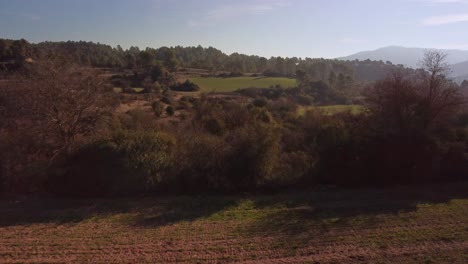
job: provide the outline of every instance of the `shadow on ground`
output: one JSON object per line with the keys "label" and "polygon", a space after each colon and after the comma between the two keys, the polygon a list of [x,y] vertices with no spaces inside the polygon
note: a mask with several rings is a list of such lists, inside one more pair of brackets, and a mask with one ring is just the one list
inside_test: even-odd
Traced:
{"label": "shadow on ground", "polygon": [[300,194],[295,196],[273,197],[256,200],[255,207],[260,210],[270,208],[281,208],[255,221],[248,226],[239,229],[238,231],[248,237],[255,233],[255,236],[281,237],[273,246],[280,247],[294,245],[299,248],[315,238],[320,237],[335,237],[342,232],[372,228],[377,228],[382,224],[381,219],[398,217],[398,222],[411,222],[414,215],[404,214],[418,211],[421,205],[431,206],[439,204],[445,204],[455,199],[468,199],[468,182],[463,183],[435,185],[416,187],[404,187],[389,189],[334,191],[327,191],[310,194]]}
{"label": "shadow on ground", "polygon": [[[83,200],[39,199],[0,200],[0,226],[4,227],[42,223],[69,224],[78,223],[86,220],[124,214],[129,215],[129,219],[126,223],[135,226],[145,228],[153,228],[181,222],[189,222],[209,217],[217,213],[229,210],[267,212],[263,217],[258,217],[253,226],[256,232],[275,233],[279,232],[292,236],[302,234],[311,227],[304,223],[313,222],[318,223],[320,232],[327,232],[327,228],[332,224],[333,226],[348,225],[350,220],[357,216],[366,216],[366,224],[371,225],[378,221],[375,217],[380,214],[395,214],[417,210],[417,204],[433,204],[446,203],[453,199],[468,199],[468,183],[458,183],[418,187],[414,186],[380,190],[376,189],[368,190],[339,190],[317,191],[273,195],[249,196],[165,197],[130,199]],[[250,201],[251,207],[244,209],[235,209],[246,200]]]}

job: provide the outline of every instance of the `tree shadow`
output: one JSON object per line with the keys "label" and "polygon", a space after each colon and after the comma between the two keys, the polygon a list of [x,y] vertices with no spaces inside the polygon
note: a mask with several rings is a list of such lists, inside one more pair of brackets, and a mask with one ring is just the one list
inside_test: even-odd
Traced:
{"label": "tree shadow", "polygon": [[227,208],[234,207],[238,204],[240,199],[237,197],[214,196],[200,197],[191,197],[187,196],[182,198],[168,198],[161,202],[156,210],[153,208],[144,208],[140,209],[132,224],[133,226],[145,228],[152,228],[183,222],[191,222],[208,217]]}
{"label": "tree shadow", "polygon": [[[419,187],[413,186],[388,189],[337,190],[308,193],[296,195],[287,195],[276,197],[268,197],[255,200],[255,208],[259,210],[266,210],[270,209],[271,213],[262,217],[247,227],[243,227],[238,231],[248,237],[253,233],[262,236],[275,236],[282,238],[276,242],[279,247],[290,244],[304,245],[314,238],[326,235],[335,235],[343,231],[345,232],[357,227],[373,228],[378,227],[382,220],[382,216],[394,216],[399,218],[401,214],[418,211],[418,205],[425,204],[431,205],[448,203],[454,199],[468,199],[468,182],[452,184],[432,185]],[[412,221],[406,216],[398,219],[404,221]]]}
{"label": "tree shadow", "polygon": [[4,199],[0,200],[0,227],[16,226],[45,223],[60,224],[74,224],[93,219],[104,219],[120,214],[128,216],[124,223],[135,227],[148,228],[154,228],[182,222],[190,222],[207,218],[219,212],[236,208],[246,199],[252,202],[253,209],[267,213],[264,217],[260,217],[244,228],[241,232],[256,232],[261,235],[284,235],[292,239],[296,237],[311,236],[326,233],[332,229],[348,227],[354,223],[356,217],[363,216],[362,224],[370,226],[377,224],[379,220],[377,216],[381,214],[398,214],[404,212],[416,211],[418,204],[433,204],[446,203],[453,199],[468,199],[468,183],[459,183],[418,187],[414,186],[389,189],[336,190],[316,191],[270,195],[240,196],[178,196],[116,199],[61,199],[55,198]]}
{"label": "tree shadow", "polygon": [[129,217],[125,222],[131,225],[141,227],[157,227],[185,221],[192,221],[209,216],[228,207],[235,206],[237,202],[237,198],[221,197],[201,197],[182,196],[178,197],[129,198],[125,199],[83,199],[33,198],[0,200],[0,227],[17,226],[24,225],[45,223],[58,224],[76,224],[86,220],[101,219],[121,214],[125,214]]}

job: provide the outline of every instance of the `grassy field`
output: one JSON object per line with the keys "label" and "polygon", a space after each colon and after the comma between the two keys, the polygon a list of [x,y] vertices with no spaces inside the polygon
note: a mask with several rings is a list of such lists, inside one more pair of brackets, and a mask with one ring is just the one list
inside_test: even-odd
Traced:
{"label": "grassy field", "polygon": [[330,105],[326,106],[302,106],[298,108],[298,114],[300,115],[304,115],[307,111],[312,110],[316,110],[320,111],[326,115],[333,115],[338,113],[350,111],[353,114],[357,114],[361,113],[364,109],[365,108],[361,105]]}
{"label": "grassy field", "polygon": [[328,190],[266,196],[244,196],[172,197],[108,200],[0,200],[0,263],[338,263],[468,263],[468,184],[454,184],[381,190]]}
{"label": "grassy field", "polygon": [[222,78],[217,78],[213,77],[209,78],[201,77],[193,77],[195,78],[190,78],[190,80],[200,86],[202,92],[229,92],[238,90],[238,89],[255,87],[256,88],[267,88],[272,86],[279,85],[285,88],[295,87],[297,83],[295,79],[285,78],[263,77],[244,77]]}
{"label": "grassy field", "polygon": [[[113,90],[113,91],[117,93],[121,93],[123,92],[123,88],[118,87],[114,87]],[[132,88],[134,92],[139,93],[143,91],[144,89],[145,88],[141,88],[135,87],[136,88]]]}

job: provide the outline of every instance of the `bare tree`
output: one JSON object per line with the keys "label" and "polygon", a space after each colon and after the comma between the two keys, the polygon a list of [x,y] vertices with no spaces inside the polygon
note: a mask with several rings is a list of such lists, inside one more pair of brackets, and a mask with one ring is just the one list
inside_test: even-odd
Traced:
{"label": "bare tree", "polygon": [[443,118],[447,118],[455,113],[462,105],[466,103],[457,86],[451,81],[446,78],[450,72],[450,65],[446,62],[447,54],[441,51],[435,50],[427,50],[420,64],[423,70],[421,81],[418,85],[418,88],[420,95],[423,99],[421,103],[422,110],[425,112],[425,117],[423,117],[424,127],[427,128],[431,126],[437,120]]}
{"label": "bare tree", "polygon": [[426,131],[449,120],[460,108],[465,102],[459,90],[455,84],[445,77],[449,71],[449,66],[445,61],[446,55],[437,51],[427,51],[421,63],[422,70],[419,70],[419,74],[413,75],[400,71],[395,72],[384,80],[376,83],[368,92],[367,96],[367,100],[369,108],[376,118],[381,121],[380,125],[390,131],[400,133],[417,130],[420,132]]}
{"label": "bare tree", "polygon": [[15,134],[20,137],[17,142],[32,140],[35,147],[28,147],[27,155],[39,156],[45,159],[53,160],[58,155],[72,151],[78,140],[84,138],[92,133],[101,120],[110,114],[112,106],[110,99],[112,95],[112,90],[107,84],[105,79],[99,77],[94,70],[81,68],[70,65],[59,65],[47,63],[32,65],[30,71],[26,74],[18,75],[0,88],[0,99],[3,103],[2,116],[4,121],[2,125],[4,134]]}

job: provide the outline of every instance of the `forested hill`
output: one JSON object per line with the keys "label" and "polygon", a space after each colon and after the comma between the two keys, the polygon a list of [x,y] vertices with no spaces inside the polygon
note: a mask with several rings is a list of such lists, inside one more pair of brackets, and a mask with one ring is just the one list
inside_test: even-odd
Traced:
{"label": "forested hill", "polygon": [[132,47],[128,49],[123,49],[119,46],[115,47],[98,43],[79,41],[30,43],[25,40],[14,40],[0,39],[0,62],[21,64],[25,59],[30,58],[34,60],[55,59],[60,59],[88,66],[98,67],[127,68],[145,67],[160,63],[172,71],[178,67],[198,68],[216,71],[225,71],[247,73],[260,73],[270,76],[295,76],[298,70],[307,72],[311,76],[318,80],[326,80],[337,77],[350,77],[356,80],[364,81],[382,79],[390,70],[400,66],[378,61],[345,61],[325,59],[271,57],[271,58],[235,53],[228,55],[213,47],[206,48],[200,47],[184,47],[178,46],[174,47],[148,48],[141,50],[137,47]]}

